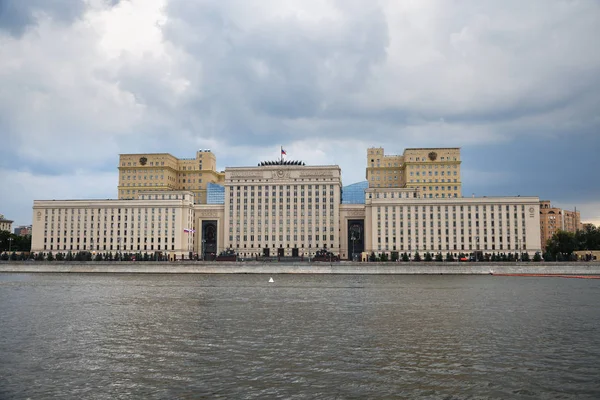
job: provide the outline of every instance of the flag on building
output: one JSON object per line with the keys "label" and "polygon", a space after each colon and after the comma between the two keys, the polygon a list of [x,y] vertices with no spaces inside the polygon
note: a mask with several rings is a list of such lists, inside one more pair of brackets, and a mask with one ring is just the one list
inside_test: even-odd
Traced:
{"label": "flag on building", "polygon": [[184,232],[187,233],[194,233],[195,231],[196,230],[185,228],[184,227]]}
{"label": "flag on building", "polygon": [[286,151],[281,147],[281,155],[287,155]]}

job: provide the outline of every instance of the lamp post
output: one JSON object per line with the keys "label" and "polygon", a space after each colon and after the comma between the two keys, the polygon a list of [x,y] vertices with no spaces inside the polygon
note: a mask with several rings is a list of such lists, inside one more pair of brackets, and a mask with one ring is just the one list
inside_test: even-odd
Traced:
{"label": "lamp post", "polygon": [[308,261],[310,264],[311,259],[310,261],[311,255],[311,242],[310,239],[308,243],[309,243],[308,256]]}
{"label": "lamp post", "polygon": [[10,237],[8,238],[9,244],[9,254],[11,251],[11,246],[13,239],[14,238]]}
{"label": "lamp post", "polygon": [[522,256],[521,243],[521,239],[518,239],[518,245],[519,253],[518,260],[521,261],[522,261]]}
{"label": "lamp post", "polygon": [[476,245],[475,258],[475,262],[479,261],[478,260],[478,256],[479,240],[479,236],[476,236]]}
{"label": "lamp post", "polygon": [[355,244],[356,238],[353,232],[351,239],[352,243],[352,255],[351,257],[352,261],[355,261]]}
{"label": "lamp post", "polygon": [[203,262],[205,259],[205,246],[206,240],[204,239],[201,240],[202,246],[201,251],[202,257]]}

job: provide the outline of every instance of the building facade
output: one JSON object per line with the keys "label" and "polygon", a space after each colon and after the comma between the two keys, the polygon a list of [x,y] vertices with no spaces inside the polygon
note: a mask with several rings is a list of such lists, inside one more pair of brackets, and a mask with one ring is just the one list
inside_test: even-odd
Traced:
{"label": "building facade", "polygon": [[574,233],[582,228],[580,213],[578,210],[572,211],[564,210],[560,208],[552,206],[550,201],[546,200],[542,200],[540,203],[540,232],[541,246],[542,250],[545,250],[547,242],[556,233],[560,230]]}
{"label": "building facade", "polygon": [[378,253],[405,252],[471,254],[475,252],[491,253],[516,253],[527,252],[531,254],[540,251],[539,212],[539,198],[533,197],[439,198],[435,199],[423,198],[418,190],[405,188],[369,188],[366,192],[365,217],[365,251]]}
{"label": "building facade", "polygon": [[36,200],[33,205],[32,252],[71,252],[86,251],[94,253],[98,252],[159,253],[168,254],[173,258],[187,257],[194,249],[194,208],[193,193],[185,191],[165,193],[161,191],[155,192],[150,191],[138,195],[138,200]]}
{"label": "building facade", "polygon": [[243,256],[305,256],[319,249],[326,248],[336,252],[339,248],[339,208],[341,200],[341,171],[338,165],[314,166],[306,166],[300,162],[280,162],[262,163],[257,167],[225,168],[225,194],[223,227],[225,231],[223,244],[224,248],[232,249]]}
{"label": "building facade", "polygon": [[[383,149],[369,149],[368,181],[342,187],[341,171],[338,165],[307,166],[297,161],[261,162],[258,166],[226,168],[221,177],[211,174],[216,182],[198,181],[198,174],[207,164],[214,171],[214,158],[204,153],[183,163],[167,154],[121,156],[119,190],[129,190],[123,197],[136,195],[134,199],[93,200],[34,201],[32,252],[140,252],[159,253],[172,259],[195,257],[210,259],[225,251],[232,252],[243,258],[268,257],[308,257],[323,249],[339,255],[341,259],[359,259],[363,253],[389,254],[393,252],[457,254],[529,252],[530,256],[541,250],[541,221],[544,204],[536,197],[499,197],[463,198],[460,194],[460,149],[407,149],[402,156],[384,156]],[[209,164],[198,163],[201,157],[207,157]],[[200,192],[204,197],[201,203],[194,198]],[[441,189],[442,182],[452,188]],[[145,186],[139,182],[157,184]]]}
{"label": "building facade", "polygon": [[407,148],[402,155],[385,155],[383,148],[368,148],[367,153],[367,159],[366,178],[370,187],[377,188],[407,188],[420,189],[422,198],[457,198],[462,196],[460,148]]}
{"label": "building facade", "polygon": [[6,231],[11,232],[12,228],[12,225],[13,221],[5,218],[4,215],[0,214],[0,231]]}
{"label": "building facade", "polygon": [[30,236],[32,232],[32,226],[30,225],[26,225],[28,226],[18,226],[14,228],[14,234],[20,236]]}
{"label": "building facade", "polygon": [[179,159],[167,153],[141,154],[121,154],[119,158],[119,176],[118,199],[136,199],[140,193],[151,190],[156,191],[178,191],[185,190],[194,193],[195,202],[203,204],[207,201],[206,195],[208,183],[223,183],[224,173],[216,171],[216,156],[209,150],[198,150],[195,158],[185,159]]}

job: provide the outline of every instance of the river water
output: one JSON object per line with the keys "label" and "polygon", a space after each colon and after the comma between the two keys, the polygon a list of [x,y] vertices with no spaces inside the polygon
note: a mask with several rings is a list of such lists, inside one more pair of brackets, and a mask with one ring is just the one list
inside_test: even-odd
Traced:
{"label": "river water", "polygon": [[276,275],[272,284],[265,275],[127,275],[61,274],[0,274],[0,399],[192,399],[203,398],[270,399],[423,398],[600,399],[600,280],[475,276],[380,276]]}

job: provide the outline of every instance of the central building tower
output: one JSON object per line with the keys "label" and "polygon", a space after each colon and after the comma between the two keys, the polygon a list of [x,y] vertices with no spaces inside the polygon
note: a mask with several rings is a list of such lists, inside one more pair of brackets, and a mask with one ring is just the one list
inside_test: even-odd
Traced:
{"label": "central building tower", "polygon": [[225,169],[224,247],[231,249],[243,257],[264,256],[312,256],[317,250],[325,248],[335,254],[339,254],[339,207],[341,200],[341,171],[338,165],[306,166],[303,162],[278,160],[261,162],[257,167],[234,167]]}

